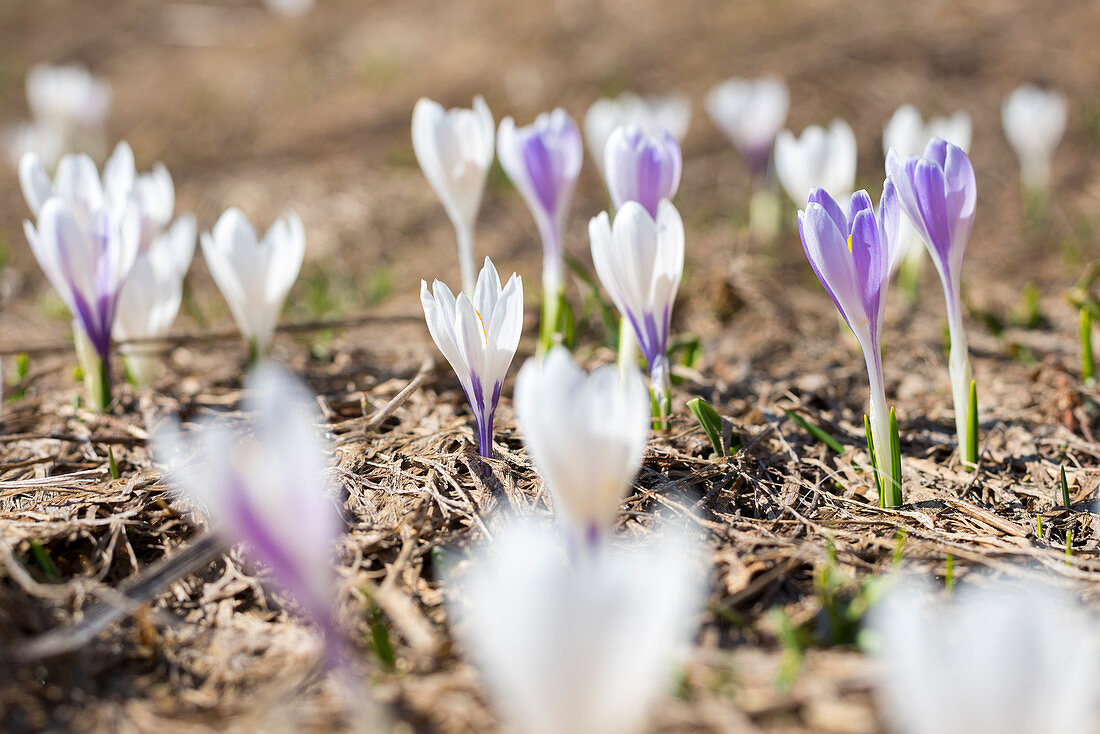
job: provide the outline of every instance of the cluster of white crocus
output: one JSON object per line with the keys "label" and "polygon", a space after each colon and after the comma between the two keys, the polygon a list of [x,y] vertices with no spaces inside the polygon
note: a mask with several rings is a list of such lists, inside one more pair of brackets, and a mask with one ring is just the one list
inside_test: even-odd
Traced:
{"label": "cluster of white crocus", "polygon": [[250,361],[254,362],[266,355],[270,347],[284,302],[299,273],[305,254],[305,232],[300,218],[292,211],[272,224],[261,239],[246,216],[234,206],[224,212],[210,232],[201,234],[201,244],[205,262],[228,305],[239,330],[249,345]]}
{"label": "cluster of white crocus", "polygon": [[104,153],[106,120],[110,110],[112,95],[110,85],[106,80],[94,75],[85,67],[75,64],[55,66],[47,64],[38,64],[29,71],[26,78],[26,97],[33,120],[5,130],[2,136],[4,147],[12,161],[17,162],[28,152],[35,152],[47,167],[53,167],[66,152],[86,151],[98,156]]}
{"label": "cluster of white crocus", "polygon": [[857,164],[857,146],[854,133],[848,123],[839,118],[832,121],[828,129],[815,125],[806,128],[798,139],[788,130],[780,131],[775,144],[775,169],[780,182],[793,202],[799,206],[804,205],[814,188],[821,188],[829,192],[842,208],[846,209],[848,201],[855,187]]}
{"label": "cluster of white crocus", "polygon": [[[892,148],[903,158],[922,155],[929,142],[936,137],[941,138],[968,153],[972,137],[972,120],[965,111],[957,111],[949,117],[935,117],[925,123],[919,110],[914,105],[906,104],[897,109],[884,128],[883,135],[883,151],[886,156]],[[908,217],[901,217],[897,245],[897,257],[893,258],[894,269],[905,268],[904,276],[909,282],[910,289],[915,288],[916,279],[925,260],[925,248],[915,228]]]}
{"label": "cluster of white crocus", "polygon": [[619,127],[634,124],[651,136],[667,130],[676,140],[683,140],[690,126],[692,108],[690,100],[681,95],[642,97],[628,91],[616,97],[599,99],[590,106],[584,119],[584,134],[589,153],[600,172],[604,174],[605,151],[606,145],[613,132]]}
{"label": "cluster of white crocus", "polygon": [[970,582],[951,600],[936,600],[937,592],[924,583],[907,578],[874,611],[872,623],[880,649],[876,693],[886,721],[897,734],[1043,734],[1060,731],[1094,731],[1100,700],[1095,682],[1098,671],[1097,619],[1073,598],[1042,581],[1010,582],[987,579]]}
{"label": "cluster of white crocus", "polygon": [[1051,164],[1054,153],[1065,131],[1067,115],[1067,99],[1056,90],[1043,89],[1033,85],[1024,85],[1013,91],[1005,100],[1002,106],[1002,122],[1005,133],[1019,160],[1021,171],[1021,180],[1026,189],[1042,192],[1050,188]]}

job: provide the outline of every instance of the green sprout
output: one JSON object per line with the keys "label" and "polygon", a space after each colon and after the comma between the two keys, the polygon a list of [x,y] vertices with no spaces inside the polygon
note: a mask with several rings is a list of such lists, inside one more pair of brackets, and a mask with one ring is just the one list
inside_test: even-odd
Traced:
{"label": "green sprout", "polygon": [[966,446],[966,469],[971,472],[977,469],[979,453],[978,430],[978,411],[976,381],[971,379],[969,392]]}
{"label": "green sprout", "polygon": [[836,439],[823,429],[804,418],[793,411],[786,411],[786,416],[805,430],[835,453],[843,453],[843,446]]}
{"label": "green sprout", "polygon": [[1064,466],[1060,466],[1060,485],[1064,507],[1071,510],[1071,505],[1068,482]]}
{"label": "green sprout", "polygon": [[724,447],[722,439],[723,422],[721,417],[711,405],[701,398],[697,397],[688,401],[687,405],[707,435],[713,449],[712,458],[727,456],[731,453],[730,448]]}
{"label": "green sprout", "polygon": [[1091,311],[1087,308],[1080,308],[1080,333],[1082,368],[1082,380],[1085,385],[1091,386],[1095,384],[1095,365],[1091,339],[1092,323]]}

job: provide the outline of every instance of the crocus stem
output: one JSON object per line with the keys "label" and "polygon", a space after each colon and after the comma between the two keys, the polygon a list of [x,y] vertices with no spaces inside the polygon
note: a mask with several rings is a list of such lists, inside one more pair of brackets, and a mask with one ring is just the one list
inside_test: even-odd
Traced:
{"label": "crocus stem", "polygon": [[961,460],[967,463],[974,463],[976,457],[969,457],[967,449],[970,434],[969,419],[969,394],[972,375],[967,342],[961,319],[961,305],[957,296],[955,307],[949,315],[950,350],[948,360],[948,364],[955,416],[958,452]]}
{"label": "crocus stem", "polygon": [[870,421],[876,465],[879,472],[882,485],[882,503],[886,506],[893,506],[896,495],[895,488],[900,478],[895,476],[893,469],[894,465],[891,449],[892,445],[890,427],[890,416],[886,401],[881,359],[877,344],[865,354],[870,391]]}
{"label": "crocus stem", "polygon": [[250,338],[248,341],[248,367],[254,367],[262,360],[262,351],[256,338]]}
{"label": "crocus stem", "polygon": [[623,374],[628,370],[634,368],[637,362],[638,346],[631,323],[624,315],[620,320],[617,362],[621,374]]}
{"label": "crocus stem", "polygon": [[111,395],[109,369],[109,364],[106,358],[100,355],[92,343],[80,322],[74,320],[73,326],[76,351],[83,375],[86,396],[89,406],[95,410],[102,411],[110,404]]}
{"label": "crocus stem", "polygon": [[779,234],[781,218],[781,203],[776,191],[768,185],[766,179],[757,179],[758,185],[751,198],[749,208],[749,228],[752,235],[757,241],[765,244],[773,242]]}
{"label": "crocus stem", "polygon": [[1090,386],[1095,383],[1095,367],[1091,336],[1092,330],[1092,317],[1088,306],[1081,308],[1080,317],[1080,337],[1082,356],[1082,380],[1085,384]]}
{"label": "crocus stem", "polygon": [[100,357],[99,370],[99,382],[97,394],[98,402],[96,406],[98,410],[105,411],[112,401],[112,391],[109,355],[104,355]]}
{"label": "crocus stem", "polygon": [[463,291],[472,299],[474,294],[476,283],[477,272],[475,264],[472,227],[456,226],[456,234]]}
{"label": "crocus stem", "polygon": [[668,418],[670,414],[671,384],[670,366],[666,355],[662,354],[654,359],[650,369],[650,379],[653,401],[653,415],[656,420],[655,424],[658,429],[663,430],[668,427]]}
{"label": "crocus stem", "polygon": [[564,288],[560,285],[549,286],[544,282],[542,301],[542,310],[540,326],[540,333],[537,354],[540,358],[545,356],[558,339],[558,325],[561,301],[564,295]]}

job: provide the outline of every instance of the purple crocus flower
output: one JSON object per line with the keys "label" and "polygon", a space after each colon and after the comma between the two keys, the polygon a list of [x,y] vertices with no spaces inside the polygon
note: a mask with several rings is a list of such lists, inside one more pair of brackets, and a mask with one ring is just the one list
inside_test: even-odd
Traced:
{"label": "purple crocus flower", "polygon": [[564,222],[583,160],[583,145],[581,136],[574,121],[564,109],[558,108],[552,112],[539,115],[532,125],[518,128],[510,116],[503,120],[498,131],[497,148],[501,165],[526,202],[534,217],[544,248],[543,289],[556,296],[562,286],[564,276],[561,239]]}
{"label": "purple crocus flower", "polygon": [[[970,160],[962,149],[937,137],[929,142],[922,157],[913,156],[903,160],[893,148],[886,157],[886,173],[894,186],[901,206],[923,240],[939,274],[944,291],[951,342],[949,366],[957,433],[960,450],[967,445],[969,410],[969,388],[972,376],[966,337],[962,319],[961,290],[961,268],[973,222],[976,204],[976,179]],[[969,462],[978,457],[966,457]]]}
{"label": "purple crocus flower", "polygon": [[246,382],[245,407],[248,432],[243,435],[224,423],[207,423],[195,436],[181,437],[178,426],[155,433],[157,459],[167,464],[168,479],[201,511],[214,530],[228,543],[242,543],[249,559],[266,566],[275,585],[293,597],[304,614],[314,622],[325,636],[326,663],[334,665],[343,662],[342,640],[332,614],[335,597],[334,546],[343,526],[326,477],[325,448],[316,426],[320,423],[313,395],[298,379],[269,364],[254,371]]}
{"label": "purple crocus flower", "polygon": [[652,218],[656,219],[659,202],[663,199],[672,199],[678,189],[682,168],[682,154],[676,138],[666,130],[653,135],[646,134],[636,123],[615,128],[606,145],[604,168],[609,192],[616,209],[620,208],[628,201],[635,201],[642,205]]}
{"label": "purple crocus flower", "polygon": [[[824,189],[816,188],[811,193],[805,210],[798,213],[798,225],[805,252],[815,273],[859,342],[865,357],[870,387],[870,412],[872,431],[879,469],[893,482],[901,478],[893,477],[890,457],[889,415],[886,403],[881,357],[880,339],[885,309],[885,294],[891,270],[892,258],[896,256],[899,215],[897,196],[893,184],[886,181],[880,202],[878,217],[867,191],[860,191],[852,196],[847,218],[832,197]],[[887,499],[894,493],[886,492]]]}

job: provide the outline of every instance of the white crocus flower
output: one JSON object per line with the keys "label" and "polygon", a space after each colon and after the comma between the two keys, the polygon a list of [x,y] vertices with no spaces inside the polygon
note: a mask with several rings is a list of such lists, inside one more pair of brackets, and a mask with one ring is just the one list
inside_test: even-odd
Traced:
{"label": "white crocus flower", "polygon": [[923,583],[907,579],[875,611],[871,622],[881,645],[879,657],[882,668],[876,693],[886,720],[897,734],[1042,734],[1065,731],[1095,732],[1098,699],[1096,618],[1072,597],[1042,582],[1030,582],[1026,586],[1004,581],[983,581],[987,586],[966,585],[952,601],[934,599],[936,592]]}
{"label": "white crocus flower", "polygon": [[775,147],[775,167],[779,181],[796,205],[802,206],[807,202],[810,192],[816,188],[822,188],[831,193],[844,210],[855,186],[857,159],[857,146],[854,134],[848,123],[840,119],[834,119],[827,130],[819,126],[808,126],[798,139],[787,129],[779,133]]}
{"label": "white crocus flower", "polygon": [[204,258],[213,277],[227,302],[239,329],[248,342],[253,360],[265,354],[270,346],[284,301],[298,275],[305,254],[305,234],[301,219],[293,212],[288,212],[284,219],[275,220],[261,240],[245,215],[238,208],[230,208],[223,213],[210,233],[203,233],[200,239]]}
{"label": "white crocus flower", "polygon": [[786,84],[781,78],[768,76],[757,79],[730,79],[714,87],[708,94],[706,101],[706,109],[712,120],[740,153],[758,178],[762,178],[766,175],[773,145],[776,137],[786,121],[789,108],[789,92]]}
{"label": "white crocus flower", "polygon": [[471,298],[462,292],[456,299],[446,284],[436,280],[430,292],[424,280],[421,285],[421,301],[431,336],[454,370],[459,379],[475,417],[480,455],[486,458],[492,457],[492,441],[495,412],[507,372],[518,346],[522,328],[523,312],[522,280],[514,273],[502,289],[497,271],[489,258],[486,257]]}
{"label": "white crocus flower", "polygon": [[1025,85],[1018,88],[1007,97],[1002,106],[1002,122],[1006,135],[1020,161],[1022,182],[1026,188],[1040,191],[1049,189],[1053,154],[1065,131],[1067,115],[1067,100],[1062,94],[1054,90],[1047,90],[1031,85]]}
{"label": "white crocus flower", "polygon": [[102,151],[104,128],[111,103],[111,88],[107,81],[90,73],[87,68],[77,65],[54,66],[40,63],[29,71],[26,80],[26,94],[33,120],[10,129],[2,136],[11,160],[18,161],[26,152],[35,152],[52,168],[65,151],[82,149],[94,151],[97,155]]}
{"label": "white crocus flower", "polygon": [[492,115],[484,99],[480,95],[474,98],[472,109],[445,109],[436,102],[422,97],[417,103],[412,116],[412,137],[414,150],[421,168],[440,200],[456,232],[464,293],[472,294],[475,280],[473,234],[488,174],[494,155],[495,127]]}
{"label": "white crocus flower", "polygon": [[613,225],[604,211],[589,223],[592,257],[597,274],[619,311],[632,325],[635,338],[649,366],[651,383],[659,406],[664,407],[668,397],[670,375],[667,354],[672,310],[684,268],[684,230],[682,221],[674,205],[665,198],[658,204],[656,220],[637,202],[626,202],[617,213]]}
{"label": "white crocus flower", "polygon": [[[527,526],[514,521],[494,534],[494,540],[475,557],[467,574],[458,580],[458,593],[451,608],[458,619],[456,630],[467,653],[481,671],[493,701],[515,730],[531,734],[636,734],[644,729],[655,705],[672,684],[674,670],[696,628],[705,590],[700,550],[681,532],[666,528],[639,544],[602,546],[580,556],[563,549],[560,536],[550,529]],[[570,457],[580,464],[582,456]]]}
{"label": "white crocus flower", "polygon": [[[145,252],[139,255],[122,291],[117,319],[117,335],[122,341],[156,339],[166,335],[175,319],[182,301],[184,278],[190,266],[196,243],[196,224],[193,216],[185,215],[178,218],[168,231],[155,239]],[[154,343],[125,344],[120,348],[125,357],[130,376],[140,385],[150,384],[155,377],[159,361],[157,354],[161,347]]]}
{"label": "white crocus flower", "polygon": [[[884,128],[883,135],[883,146],[884,156],[892,148],[904,158],[922,155],[928,143],[934,138],[939,137],[957,146],[965,152],[969,151],[972,138],[972,123],[970,115],[960,109],[949,117],[935,117],[925,123],[919,110],[910,103],[898,108]],[[909,283],[914,284],[925,259],[925,248],[909,217],[901,217],[898,238],[898,255],[893,261],[895,271],[903,266],[909,274]]]}
{"label": "white crocus flower", "polygon": [[650,426],[650,403],[644,383],[635,369],[627,370],[621,375],[614,365],[603,366],[588,375],[577,365],[564,347],[554,347],[543,360],[531,359],[522,368],[517,379],[514,398],[516,416],[527,451],[553,497],[557,511],[573,527],[573,537],[596,541],[611,529],[620,505],[641,465]]}
{"label": "white crocus flower", "polygon": [[689,128],[692,110],[690,101],[687,97],[677,94],[665,96],[641,97],[634,93],[626,92],[615,98],[601,98],[591,105],[586,114],[584,122],[585,143],[602,176],[604,171],[606,142],[617,127],[632,124],[638,125],[646,134],[657,135],[663,130],[670,132],[676,140],[682,141]]}

